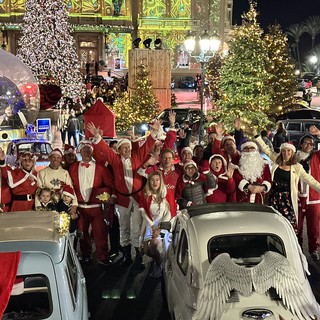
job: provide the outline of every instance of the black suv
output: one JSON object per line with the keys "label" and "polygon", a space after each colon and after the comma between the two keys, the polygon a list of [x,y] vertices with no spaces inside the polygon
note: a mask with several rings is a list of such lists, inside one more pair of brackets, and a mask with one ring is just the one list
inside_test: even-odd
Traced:
{"label": "black suv", "polygon": [[[289,140],[294,144],[297,149],[299,149],[299,142],[302,137],[307,134],[310,134],[308,130],[311,126],[315,125],[319,130],[320,128],[320,120],[314,119],[287,119],[285,120],[280,120],[283,124],[289,135]],[[314,149],[316,150],[320,150],[320,137],[316,136],[313,136],[315,142]],[[272,137],[276,132],[277,131],[273,131],[270,138],[272,139]],[[277,124],[278,126],[278,121]]]}

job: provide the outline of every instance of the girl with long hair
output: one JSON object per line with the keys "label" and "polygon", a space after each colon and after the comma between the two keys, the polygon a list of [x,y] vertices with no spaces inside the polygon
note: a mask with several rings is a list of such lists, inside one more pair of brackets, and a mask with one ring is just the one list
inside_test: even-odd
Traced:
{"label": "girl with long hair", "polygon": [[161,173],[158,170],[149,175],[144,191],[140,199],[140,211],[144,220],[145,227],[144,238],[144,253],[149,256],[152,257],[155,263],[152,271],[150,275],[152,277],[160,277],[162,273],[161,261],[162,241],[160,234],[161,230],[159,226],[160,222],[168,221],[171,219],[170,208],[166,198],[166,190]]}

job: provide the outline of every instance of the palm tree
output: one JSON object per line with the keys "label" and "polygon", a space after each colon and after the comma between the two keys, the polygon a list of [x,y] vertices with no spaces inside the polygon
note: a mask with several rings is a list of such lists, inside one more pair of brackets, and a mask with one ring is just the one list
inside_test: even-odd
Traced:
{"label": "palm tree", "polygon": [[314,42],[317,35],[320,34],[320,16],[309,16],[302,24],[304,25],[306,34],[307,33],[310,34],[312,41],[312,45],[311,49],[315,48],[314,47]]}
{"label": "palm tree", "polygon": [[301,73],[301,64],[300,57],[299,44],[300,38],[305,31],[305,26],[302,24],[292,24],[287,30],[286,34],[289,36],[293,37],[296,43],[297,56],[298,60],[299,70]]}

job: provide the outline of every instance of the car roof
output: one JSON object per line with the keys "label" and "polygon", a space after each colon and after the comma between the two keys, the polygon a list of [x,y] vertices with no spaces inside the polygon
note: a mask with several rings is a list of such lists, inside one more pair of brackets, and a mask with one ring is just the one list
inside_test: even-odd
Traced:
{"label": "car roof", "polygon": [[20,139],[12,140],[12,143],[16,144],[29,143],[46,143],[51,145],[52,144],[48,141],[43,139],[31,139],[24,138]]}
{"label": "car roof", "polygon": [[6,251],[39,252],[43,252],[49,255],[56,263],[60,262],[63,256],[65,242],[66,236],[59,234],[59,213],[50,211],[21,211],[6,213],[0,215],[0,251],[2,252]]}
{"label": "car roof", "polygon": [[227,203],[223,204],[209,204],[197,206],[188,209],[189,220],[196,230],[198,230],[197,234],[199,237],[199,243],[206,242],[215,235],[232,234],[255,233],[261,233],[268,234],[273,233],[280,236],[281,238],[288,239],[287,227],[286,229],[287,223],[281,215],[271,207],[262,205],[243,203]]}

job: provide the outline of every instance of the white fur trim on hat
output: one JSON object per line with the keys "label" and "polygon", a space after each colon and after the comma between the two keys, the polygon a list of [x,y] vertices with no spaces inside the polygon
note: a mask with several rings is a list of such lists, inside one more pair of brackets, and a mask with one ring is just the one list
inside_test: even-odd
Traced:
{"label": "white fur trim on hat", "polygon": [[188,166],[192,165],[193,166],[197,169],[198,169],[197,164],[193,161],[192,160],[184,164],[184,169]]}
{"label": "white fur trim on hat", "polygon": [[235,142],[235,138],[233,136],[229,135],[225,135],[222,139],[221,142],[221,146],[224,146],[224,143],[228,140],[233,140],[231,141]]}
{"label": "white fur trim on hat", "polygon": [[258,147],[256,143],[251,141],[248,141],[241,144],[241,150],[242,152],[244,148],[247,147],[254,147],[257,152],[258,148]]}
{"label": "white fur trim on hat", "polygon": [[217,158],[221,159],[224,168],[227,169],[227,162],[226,160],[222,155],[218,154],[213,154],[209,159],[209,164],[211,165],[212,160],[215,158]]}
{"label": "white fur trim on hat", "polygon": [[280,147],[280,151],[281,151],[286,148],[287,149],[291,149],[295,154],[296,150],[296,148],[292,143],[284,142],[286,143],[282,143]]}
{"label": "white fur trim on hat", "polygon": [[52,155],[61,155],[59,156],[63,157],[63,153],[60,149],[56,148],[54,149],[50,152],[49,157]]}
{"label": "white fur trim on hat", "polygon": [[192,154],[193,154],[192,149],[189,147],[184,147],[183,149],[182,147],[181,154],[181,155],[186,151],[191,153]]}
{"label": "white fur trim on hat", "polygon": [[91,141],[89,140],[82,140],[79,145],[78,147],[78,151],[80,152],[82,148],[86,147],[87,146],[91,148],[91,150],[93,150],[93,146]]}
{"label": "white fur trim on hat", "polygon": [[119,140],[117,144],[117,150],[119,149],[122,144],[127,143],[130,145],[130,149],[132,149],[132,144],[130,140],[125,138],[120,140]]}

